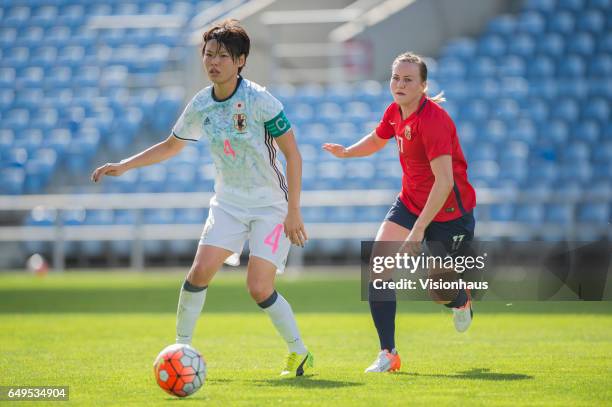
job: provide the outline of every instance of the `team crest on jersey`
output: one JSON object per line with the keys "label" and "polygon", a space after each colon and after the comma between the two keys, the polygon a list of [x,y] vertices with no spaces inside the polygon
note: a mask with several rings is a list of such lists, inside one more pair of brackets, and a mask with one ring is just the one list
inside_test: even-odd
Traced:
{"label": "team crest on jersey", "polygon": [[409,125],[406,125],[404,133],[405,133],[405,137],[410,141],[412,138],[411,129]]}
{"label": "team crest on jersey", "polygon": [[234,126],[238,133],[244,133],[246,132],[247,124],[247,120],[246,114],[242,113],[237,113],[233,115]]}

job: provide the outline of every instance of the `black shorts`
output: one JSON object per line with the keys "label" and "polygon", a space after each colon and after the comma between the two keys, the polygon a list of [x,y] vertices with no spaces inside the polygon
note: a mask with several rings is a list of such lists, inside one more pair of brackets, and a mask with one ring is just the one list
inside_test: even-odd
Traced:
{"label": "black shorts", "polygon": [[[459,255],[463,255],[465,246],[461,243],[472,241],[474,237],[475,221],[472,211],[466,213],[461,217],[450,221],[442,222],[433,222],[426,228],[424,236],[429,250],[433,255],[449,255],[454,256]],[[385,220],[393,222],[408,229],[412,230],[416,221],[418,216],[409,211],[402,201],[399,196],[386,215]]]}

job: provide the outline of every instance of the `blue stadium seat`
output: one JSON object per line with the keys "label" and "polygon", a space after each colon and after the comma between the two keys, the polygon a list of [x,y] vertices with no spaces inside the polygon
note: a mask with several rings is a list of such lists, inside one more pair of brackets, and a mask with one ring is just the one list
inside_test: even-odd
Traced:
{"label": "blue stadium seat", "polygon": [[544,211],[542,205],[538,204],[522,204],[516,206],[515,218],[518,222],[522,222],[531,225],[539,225],[543,223],[544,219]]}
{"label": "blue stadium seat", "polygon": [[494,204],[489,207],[489,216],[491,221],[506,222],[514,220],[514,206],[511,204]]}
{"label": "blue stadium seat", "polygon": [[580,32],[573,35],[571,41],[568,42],[567,51],[569,53],[584,56],[588,56],[594,53],[595,47],[595,42],[592,35],[584,32]]}
{"label": "blue stadium seat", "polygon": [[26,174],[24,168],[14,167],[8,167],[6,168],[0,169],[0,190],[2,194],[16,195],[20,195],[24,193],[24,187]]}
{"label": "blue stadium seat", "polygon": [[599,55],[596,55],[592,58],[588,68],[589,77],[602,78],[609,78],[612,74],[612,58],[610,55],[603,54]]}
{"label": "blue stadium seat", "polygon": [[533,38],[533,37],[527,34],[519,34],[514,36],[512,41],[509,46],[509,53],[515,55],[525,58],[530,57],[534,54],[536,47],[536,43]]}
{"label": "blue stadium seat", "polygon": [[138,187],[138,192],[161,192],[165,190],[167,175],[167,171],[165,166],[161,165],[155,165],[157,166],[152,166],[141,172]]}
{"label": "blue stadium seat", "polygon": [[535,35],[539,35],[545,31],[545,21],[543,17],[539,12],[531,11],[526,11],[518,16],[517,23],[517,31],[524,32]]}
{"label": "blue stadium seat", "polygon": [[514,34],[516,29],[516,18],[512,15],[506,15],[508,14],[495,17],[488,22],[487,27],[487,31],[492,34],[504,36],[506,37]]}
{"label": "blue stadium seat", "polygon": [[351,85],[345,82],[339,82],[330,84],[326,89],[325,94],[325,101],[330,102],[341,104],[348,102],[353,97],[352,94],[353,89]]}
{"label": "blue stadium seat", "polygon": [[544,11],[552,11],[555,7],[556,1],[554,0],[527,0],[527,1],[524,7],[529,10]]}
{"label": "blue stadium seat", "polygon": [[528,159],[529,155],[529,147],[527,143],[519,141],[512,140],[503,145],[500,149],[500,159],[507,161],[520,161],[524,162]]}
{"label": "blue stadium seat", "polygon": [[368,104],[363,102],[354,101],[346,104],[345,108],[345,112],[346,118],[350,119],[354,119],[363,121],[368,119],[370,115],[370,108]]}
{"label": "blue stadium seat", "polygon": [[180,208],[174,210],[174,222],[180,224],[201,224],[203,225],[207,218],[208,211],[202,208]]}
{"label": "blue stadium seat", "polygon": [[595,10],[586,10],[579,14],[577,21],[577,30],[595,33],[603,32],[606,24],[604,15],[602,12]]}
{"label": "blue stadium seat", "polygon": [[[603,54],[608,54],[612,53],[612,32],[608,31],[608,32],[604,34],[600,34],[599,42],[598,47],[599,52]],[[612,28],[612,22],[611,20],[610,25]],[[607,29],[610,30],[610,28]]]}
{"label": "blue stadium seat", "polygon": [[544,56],[536,56],[531,62],[531,63],[527,69],[527,74],[531,77],[536,78],[549,78],[555,76],[556,66],[554,62],[551,58]]}
{"label": "blue stadium seat", "polygon": [[169,192],[187,192],[194,191],[196,180],[195,163],[180,162],[178,163],[169,163],[167,166],[167,173],[166,184],[163,190]]}
{"label": "blue stadium seat", "polygon": [[326,213],[325,208],[321,207],[312,207],[306,206],[302,208],[302,213],[304,222],[309,223],[318,223],[326,221]]}
{"label": "blue stadium seat", "polygon": [[546,206],[546,221],[558,225],[570,225],[573,221],[574,213],[572,205],[566,204],[551,204]]}
{"label": "blue stadium seat", "polygon": [[551,181],[546,181],[541,178],[534,178],[532,173],[528,179],[523,180],[522,184],[520,188],[520,192],[521,196],[527,200],[527,202],[531,201],[536,202],[542,202],[549,201],[553,195],[553,189],[552,191]]}
{"label": "blue stadium seat", "polygon": [[602,163],[612,162],[612,140],[609,139],[605,142],[600,144],[594,149],[593,154],[593,158],[595,162]]}
{"label": "blue stadium seat", "polygon": [[470,76],[478,78],[484,78],[493,77],[497,71],[493,58],[487,57],[477,57],[474,61],[468,73]]}
{"label": "blue stadium seat", "polygon": [[578,201],[583,195],[583,191],[578,182],[574,181],[559,180],[556,186],[554,195],[558,201],[570,202],[574,201]]}
{"label": "blue stadium seat", "polygon": [[477,99],[473,99],[467,103],[467,104],[462,110],[461,116],[463,120],[475,122],[479,122],[487,119],[489,115],[489,105],[485,101]]}
{"label": "blue stadium seat", "polygon": [[568,122],[572,122],[576,121],[579,117],[579,106],[577,102],[571,98],[563,98],[565,99],[558,100],[555,105],[555,108],[551,110],[551,118],[557,118]]}
{"label": "blue stadium seat", "polygon": [[609,102],[601,98],[597,98],[589,101],[583,105],[583,111],[582,115],[583,119],[589,119],[596,120],[603,124],[610,120],[610,111]]}
{"label": "blue stadium seat", "polygon": [[499,75],[503,77],[517,77],[525,75],[526,67],[524,60],[520,57],[512,55],[503,58],[499,65],[498,70]]}
{"label": "blue stadium seat", "polygon": [[586,142],[592,145],[595,145],[601,133],[601,129],[599,123],[593,119],[589,119],[576,123],[573,128],[573,136],[575,140],[582,141]]}
{"label": "blue stadium seat", "polygon": [[580,162],[588,162],[591,152],[589,145],[583,142],[576,141],[568,145],[563,149],[563,153],[562,158],[569,163]]}
{"label": "blue stadium seat", "polygon": [[607,11],[612,4],[611,0],[588,0],[588,4],[587,5],[589,9],[598,9],[602,11]]}
{"label": "blue stadium seat", "polygon": [[518,103],[512,99],[501,99],[498,103],[494,108],[494,114],[496,118],[506,121],[512,121],[518,119],[519,109]]}
{"label": "blue stadium seat", "polygon": [[584,59],[578,55],[568,55],[563,58],[563,63],[559,67],[558,72],[558,76],[562,78],[570,78],[581,77],[585,75],[586,71],[586,67]]}
{"label": "blue stadium seat", "polygon": [[371,80],[367,80],[359,83],[354,87],[355,96],[360,99],[364,101],[369,103],[375,100],[381,99],[379,98],[383,96],[383,86],[379,82]]}
{"label": "blue stadium seat", "polygon": [[498,57],[503,55],[506,51],[506,46],[505,42],[501,36],[495,35],[491,35],[481,39],[478,45],[479,53],[482,56]]}
{"label": "blue stadium seat", "polygon": [[326,122],[331,123],[338,120],[342,117],[342,109],[339,104],[331,102],[326,102],[320,104],[317,108],[317,118]]}
{"label": "blue stadium seat", "polygon": [[559,174],[558,167],[554,162],[540,161],[536,161],[530,165],[530,178],[532,182],[536,184],[540,184],[551,185],[556,182],[557,178]]}
{"label": "blue stadium seat", "polygon": [[585,188],[585,198],[595,200],[602,202],[608,202],[612,201],[612,185],[609,181],[610,177],[606,177],[601,180],[590,183],[588,187]]}
{"label": "blue stadium seat", "polygon": [[462,59],[458,58],[450,57],[445,57],[440,61],[438,71],[436,77],[442,79],[452,79],[457,80],[465,77],[466,72],[466,68],[464,64]]}
{"label": "blue stadium seat", "polygon": [[68,129],[62,128],[58,128],[51,131],[48,137],[44,140],[44,145],[53,149],[56,151],[59,157],[62,157],[65,152],[68,148],[71,143],[72,139],[71,133]]}
{"label": "blue stadium seat", "polygon": [[470,165],[470,177],[479,180],[489,183],[491,183],[496,180],[500,173],[499,166],[497,162],[489,160],[484,161],[473,161]]}
{"label": "blue stadium seat", "polygon": [[475,161],[488,161],[486,160],[495,161],[497,158],[497,149],[495,144],[488,142],[481,142],[476,145],[471,151],[469,159]]}
{"label": "blue stadium seat", "polygon": [[558,4],[557,6],[562,9],[565,9],[570,10],[576,12],[582,10],[585,6],[585,1],[583,0],[558,0]]}
{"label": "blue stadium seat", "polygon": [[448,57],[453,57],[463,59],[469,59],[473,57],[476,53],[476,43],[473,39],[469,38],[458,38],[450,41],[445,47],[442,54]]}
{"label": "blue stadium seat", "polygon": [[343,206],[325,207],[325,221],[329,223],[346,223],[353,222],[356,217],[356,212],[355,207],[349,206],[350,207]]}
{"label": "blue stadium seat", "polygon": [[591,166],[588,161],[570,161],[562,165],[561,168],[560,178],[568,182],[576,181],[582,185],[586,185],[591,179],[593,174],[593,170]]}
{"label": "blue stadium seat", "polygon": [[610,211],[609,205],[604,203],[588,203],[580,206],[578,210],[577,219],[579,222],[592,223],[596,223],[602,225],[610,224],[611,220]]}
{"label": "blue stadium seat", "polygon": [[596,179],[605,180],[607,183],[612,177],[612,161],[604,162],[600,161],[595,163],[593,171],[593,178]]}
{"label": "blue stadium seat", "polygon": [[564,34],[569,34],[573,33],[576,24],[574,16],[571,12],[565,11],[560,11],[550,14],[548,22],[548,31],[553,32]]}

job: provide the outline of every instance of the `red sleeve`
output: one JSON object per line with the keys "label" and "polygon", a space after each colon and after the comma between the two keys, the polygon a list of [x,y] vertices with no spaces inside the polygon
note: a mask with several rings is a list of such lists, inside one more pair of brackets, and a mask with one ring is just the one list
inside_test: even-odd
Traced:
{"label": "red sleeve", "polygon": [[447,115],[437,114],[425,118],[421,122],[421,131],[423,142],[428,160],[430,161],[442,155],[452,155],[452,135],[454,130],[454,126],[451,120]]}
{"label": "red sleeve", "polygon": [[393,105],[390,105],[385,111],[381,120],[375,130],[377,136],[383,139],[389,139],[395,136],[395,131],[393,127],[389,122],[391,110]]}

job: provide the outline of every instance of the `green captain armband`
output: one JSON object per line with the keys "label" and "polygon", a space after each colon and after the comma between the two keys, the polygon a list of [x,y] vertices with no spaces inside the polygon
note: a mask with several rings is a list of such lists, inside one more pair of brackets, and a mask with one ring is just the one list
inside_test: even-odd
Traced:
{"label": "green captain armband", "polygon": [[280,136],[286,133],[291,127],[291,125],[284,113],[285,112],[281,110],[279,114],[272,119],[264,123],[265,129],[271,136],[275,138]]}

